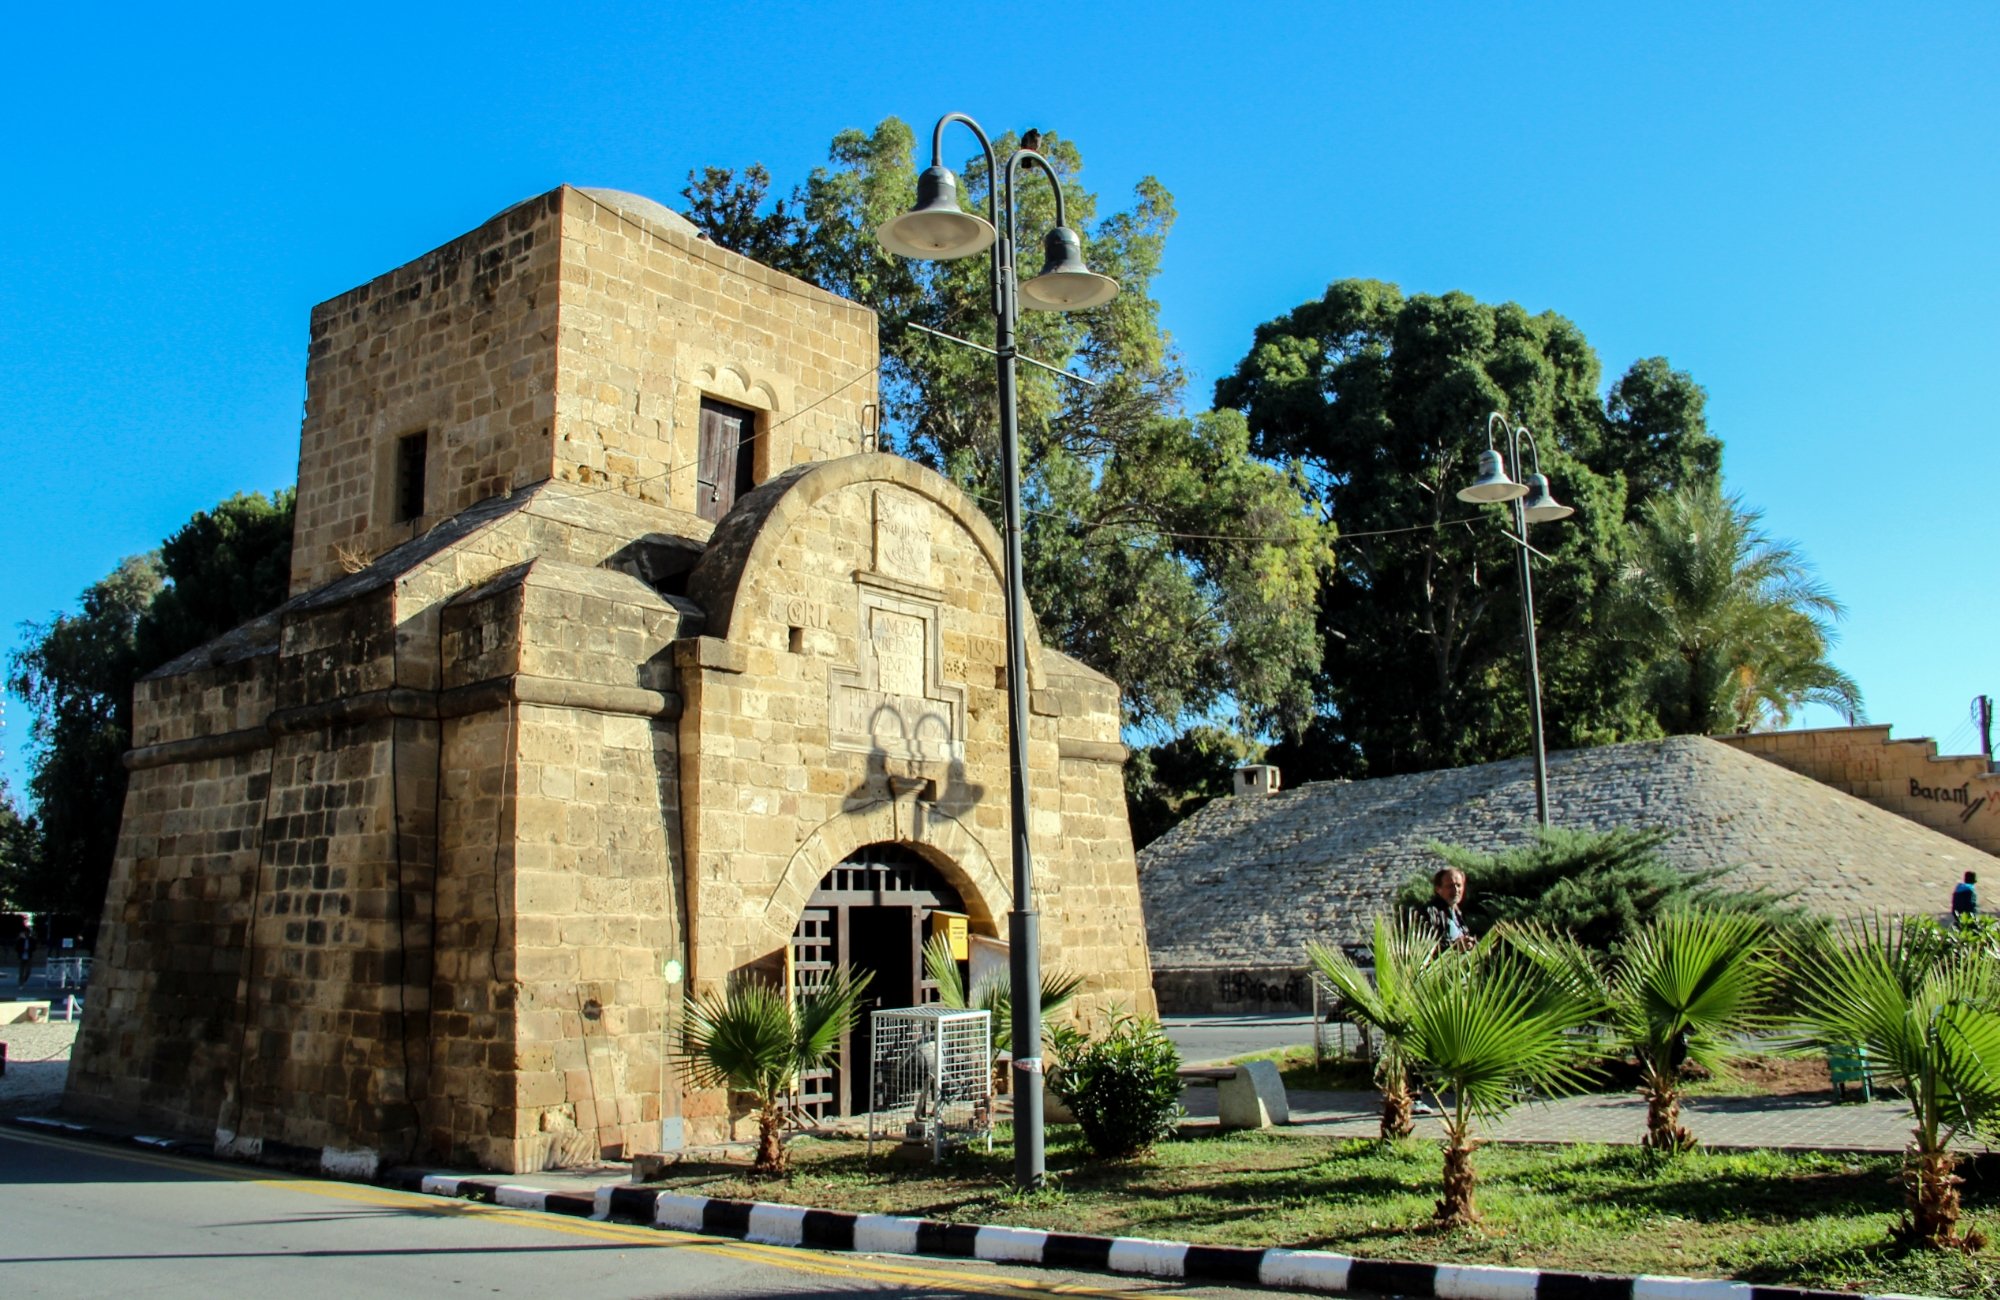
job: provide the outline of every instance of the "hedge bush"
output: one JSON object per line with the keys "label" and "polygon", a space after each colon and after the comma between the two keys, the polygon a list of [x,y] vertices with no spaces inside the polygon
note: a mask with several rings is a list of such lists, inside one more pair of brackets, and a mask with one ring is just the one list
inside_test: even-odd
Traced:
{"label": "hedge bush", "polygon": [[1183,1112],[1180,1105],[1179,1054],[1157,1021],[1124,1013],[1112,1013],[1102,1036],[1093,1038],[1071,1026],[1054,1027],[1048,1034],[1055,1063],[1048,1080],[1052,1089],[1075,1116],[1093,1153],[1101,1158],[1118,1159],[1141,1154],[1162,1139],[1172,1135]]}

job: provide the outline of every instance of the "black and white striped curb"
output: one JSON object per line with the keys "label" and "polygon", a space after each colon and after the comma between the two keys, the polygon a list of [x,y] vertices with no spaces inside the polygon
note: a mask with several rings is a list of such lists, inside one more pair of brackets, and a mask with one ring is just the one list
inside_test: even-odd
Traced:
{"label": "black and white striped curb", "polygon": [[193,1156],[206,1156],[212,1153],[212,1143],[191,1139],[110,1133],[85,1124],[41,1116],[18,1116],[7,1121],[15,1126],[107,1143]]}
{"label": "black and white striped curb", "polygon": [[[317,1163],[331,1177],[522,1210],[686,1232],[768,1245],[844,1252],[957,1258],[1230,1285],[1459,1300],[1924,1300],[1892,1293],[1874,1295],[1672,1277],[1587,1274],[1480,1265],[1427,1264],[1351,1257],[1333,1252],[1207,1245],[959,1223],[695,1196],[621,1183],[572,1192],[533,1187],[492,1179],[396,1168],[373,1170],[322,1157]],[[182,1154],[210,1155],[212,1144],[188,1140],[110,1134],[79,1123],[42,1117],[14,1118],[19,1126]]]}
{"label": "black and white striped curb", "polygon": [[1627,1277],[1490,1266],[1425,1264],[1359,1258],[1323,1251],[1206,1245],[978,1225],[702,1197],[621,1184],[601,1187],[591,1194],[551,1191],[484,1179],[405,1171],[386,1180],[405,1190],[613,1222],[654,1227],[770,1245],[844,1252],[949,1257],[1230,1285],[1463,1300],[1920,1300],[1915,1298],[1658,1276]]}

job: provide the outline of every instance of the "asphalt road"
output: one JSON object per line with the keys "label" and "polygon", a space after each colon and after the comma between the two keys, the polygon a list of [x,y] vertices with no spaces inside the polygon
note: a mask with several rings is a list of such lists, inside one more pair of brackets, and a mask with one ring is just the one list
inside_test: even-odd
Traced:
{"label": "asphalt road", "polygon": [[1187,1062],[1216,1061],[1296,1045],[1311,1046],[1313,1035],[1311,1015],[1295,1013],[1212,1015],[1168,1015],[1160,1018],[1167,1035]]}
{"label": "asphalt road", "polygon": [[1212,1300],[1274,1295],[956,1261],[836,1254],[760,1246],[467,1203],[0,1130],[0,1288],[10,1297],[268,1297],[289,1300],[356,1296],[503,1295],[598,1297],[1029,1296],[1050,1294],[1116,1296],[1163,1294]]}

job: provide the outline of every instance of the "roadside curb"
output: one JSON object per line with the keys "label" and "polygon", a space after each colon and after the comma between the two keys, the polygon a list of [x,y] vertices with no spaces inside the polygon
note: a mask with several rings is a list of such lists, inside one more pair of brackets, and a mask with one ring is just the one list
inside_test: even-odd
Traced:
{"label": "roadside curb", "polygon": [[[754,1244],[842,1252],[954,1258],[1227,1285],[1462,1300],[1922,1300],[1890,1293],[1878,1295],[1664,1276],[1575,1273],[1485,1265],[1446,1265],[1359,1258],[1323,1251],[1212,1245],[960,1223],[696,1196],[623,1183],[604,1184],[591,1191],[566,1191],[411,1168],[387,1168],[371,1177],[333,1172],[328,1177],[521,1210],[747,1241]],[[203,1142],[109,1133],[75,1122],[39,1117],[15,1117],[15,1126],[149,1149],[213,1157],[213,1147]]]}

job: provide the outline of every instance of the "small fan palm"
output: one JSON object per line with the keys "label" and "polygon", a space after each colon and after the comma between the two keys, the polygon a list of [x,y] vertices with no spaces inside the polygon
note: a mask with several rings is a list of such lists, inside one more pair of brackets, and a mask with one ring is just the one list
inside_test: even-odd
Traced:
{"label": "small fan palm", "polygon": [[1632,935],[1607,975],[1592,954],[1569,936],[1530,926],[1508,927],[1503,933],[1508,944],[1576,996],[1599,1004],[1623,1047],[1633,1051],[1641,1069],[1641,1091],[1648,1101],[1646,1149],[1667,1153],[1691,1150],[1697,1142],[1680,1121],[1682,1067],[1687,1061],[1719,1074],[1741,1054],[1740,1037],[1768,1026],[1765,1009],[1776,973],[1768,926],[1754,914],[1688,906],[1654,918]]}
{"label": "small fan palm", "polygon": [[1411,913],[1395,918],[1377,916],[1373,922],[1372,979],[1342,950],[1315,944],[1307,945],[1308,958],[1335,993],[1348,1017],[1380,1033],[1384,1046],[1376,1062],[1375,1080],[1382,1099],[1380,1137],[1385,1141],[1408,1137],[1413,1131],[1412,1111],[1414,1097],[1409,1082],[1409,1062],[1403,1046],[1403,1037],[1436,946],[1436,933]]}
{"label": "small fan palm", "polygon": [[1470,951],[1443,950],[1428,964],[1401,1034],[1403,1052],[1436,1093],[1445,1129],[1443,1192],[1434,1216],[1442,1227],[1467,1226],[1480,1221],[1475,1199],[1474,1123],[1496,1121],[1530,1091],[1555,1096],[1580,1090],[1595,1047],[1590,1040],[1574,1033],[1597,1015],[1598,1002],[1489,938]]}
{"label": "small fan palm", "polygon": [[690,1004],[683,1022],[680,1054],[696,1087],[725,1087],[752,1097],[760,1129],[754,1171],[767,1176],[784,1172],[788,1161],[782,1140],[784,1098],[796,1089],[801,1073],[823,1066],[837,1051],[843,1036],[857,1023],[860,1001],[872,975],[841,967],[822,984],[791,997],[772,984],[755,978],[734,979],[725,990],[711,990]]}
{"label": "small fan palm", "polygon": [[[995,1045],[1011,1045],[1011,983],[1006,973],[980,979],[967,989],[948,941],[941,935],[934,935],[925,945],[923,955],[927,977],[938,986],[940,1004],[952,1009],[984,1010],[990,1012]],[[1085,981],[1083,976],[1059,967],[1050,967],[1041,972],[1040,1012],[1045,1027],[1051,1014],[1073,1000]]]}
{"label": "small fan palm", "polygon": [[1920,926],[1879,921],[1849,923],[1800,957],[1799,1021],[1812,1047],[1864,1047],[1872,1068],[1895,1081],[1911,1104],[1915,1118],[1914,1141],[1905,1154],[1906,1215],[1895,1234],[1907,1244],[1936,1247],[1959,1244],[1960,1206],[1952,1140],[1967,1130],[1992,1135],[2000,1126],[2000,963],[1975,950],[1945,948],[1923,941]]}

